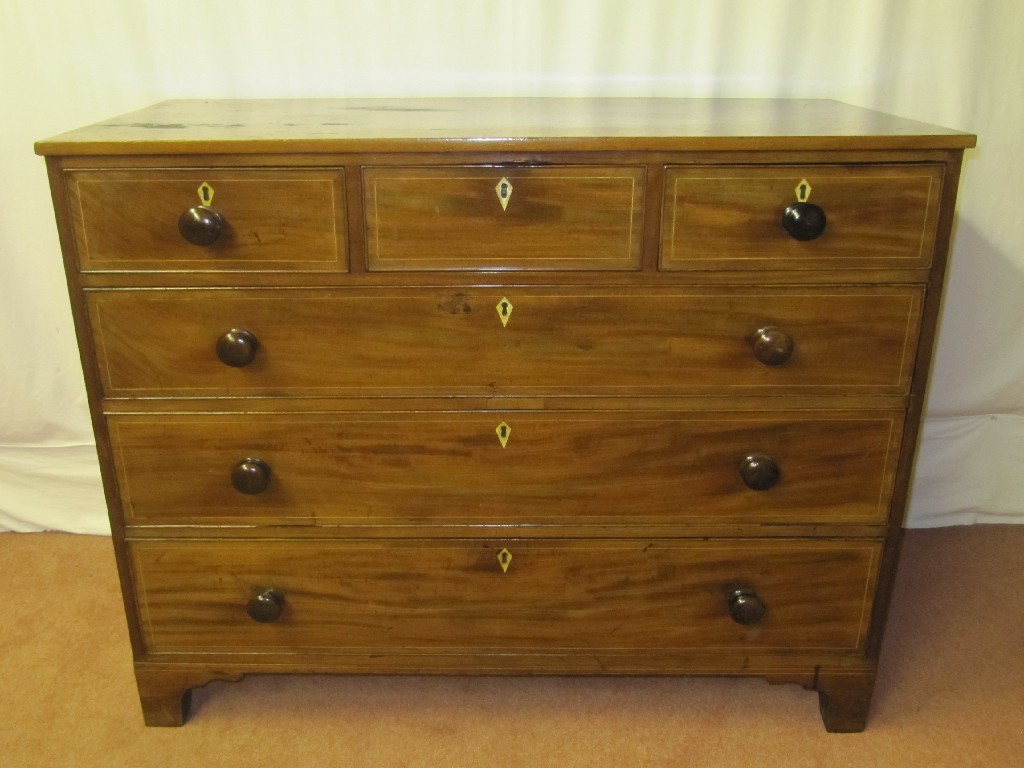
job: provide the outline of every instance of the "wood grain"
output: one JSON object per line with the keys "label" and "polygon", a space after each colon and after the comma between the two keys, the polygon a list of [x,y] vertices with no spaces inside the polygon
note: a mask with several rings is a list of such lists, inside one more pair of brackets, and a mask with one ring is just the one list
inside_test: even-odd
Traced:
{"label": "wood grain", "polygon": [[[738,394],[902,394],[909,388],[922,294],[916,286],[877,288],[743,288],[698,290],[596,290],[501,288],[462,291],[168,290],[90,291],[87,297],[105,395],[111,397],[337,395],[388,396],[528,396]],[[228,368],[213,354],[217,337],[234,327],[252,332],[261,344],[255,362],[244,368]],[[767,367],[754,358],[749,338],[765,325],[782,328],[795,339],[795,352],[787,364]],[[504,297],[513,305],[508,325],[503,328],[496,308]]]}
{"label": "wood grain", "polygon": [[[311,525],[345,524],[430,526],[434,525],[523,526],[576,525],[582,533],[599,524],[679,523],[799,524],[882,523],[886,518],[902,427],[902,411],[759,413],[481,412],[448,411],[436,413],[178,415],[109,417],[125,513],[130,524]],[[752,491],[740,480],[739,461],[751,452],[769,454],[783,470],[779,483],[768,491]],[[247,458],[259,458],[272,469],[268,489],[252,496],[237,492],[228,479],[233,466]],[[495,430],[504,423],[510,432],[503,448]]]}
{"label": "wood grain", "polygon": [[[369,168],[363,172],[367,230],[367,264],[370,271],[423,270],[578,270],[585,269],[636,270],[641,266],[644,177],[644,167],[540,166],[455,167]],[[495,187],[505,179],[512,190],[503,209]]]}
{"label": "wood grain", "polygon": [[[193,168],[189,169],[111,170],[83,170],[68,173],[68,188],[81,269],[86,272],[110,270],[180,271],[311,270],[344,271],[348,265],[343,171],[339,169],[233,169]],[[194,246],[183,239],[176,228],[180,214],[201,202],[197,189],[206,181],[214,191],[212,206],[226,218],[228,229],[212,246]]]}
{"label": "wood grain", "polygon": [[[931,261],[942,186],[943,165],[933,165],[702,167],[670,168],[667,172],[660,268],[668,270],[723,269],[777,269],[826,270],[842,268],[927,268]],[[793,239],[779,225],[784,208],[796,201],[796,187],[806,179],[811,189],[808,201],[821,207],[828,217],[825,232],[818,238],[804,243]]]}
{"label": "wood grain", "polygon": [[168,101],[36,143],[36,153],[72,155],[99,153],[110,155],[211,152],[244,154],[270,151],[309,152],[377,151],[382,153],[499,149],[516,152],[571,150],[649,150],[703,152],[730,150],[787,151],[870,149],[961,149],[976,144],[973,135],[828,100],[745,99],[589,98],[537,98],[182,100]]}
{"label": "wood grain", "polygon": [[[181,542],[135,541],[130,555],[138,580],[142,622],[149,654],[212,651],[251,653],[275,650],[362,651],[371,650],[456,652],[488,649],[494,652],[623,649],[711,648],[856,650],[864,640],[879,546],[872,542],[765,541],[761,542],[654,540],[440,541],[318,541],[315,550],[301,542],[208,541]],[[740,584],[754,587],[769,608],[761,623],[747,627],[732,622],[725,603],[729,590]],[[258,624],[246,616],[245,603],[260,589],[270,586],[285,594],[284,613],[275,624]],[[507,572],[503,572],[496,556],[506,547],[513,556]]]}

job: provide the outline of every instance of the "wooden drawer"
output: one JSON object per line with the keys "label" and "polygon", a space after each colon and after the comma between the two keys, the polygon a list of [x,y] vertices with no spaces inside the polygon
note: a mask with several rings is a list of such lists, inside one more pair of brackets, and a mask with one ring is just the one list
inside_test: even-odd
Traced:
{"label": "wooden drawer", "polygon": [[363,171],[367,232],[367,261],[370,271],[439,270],[638,270],[641,264],[645,172],[642,167],[518,166],[459,167],[369,168]]}
{"label": "wooden drawer", "polygon": [[[87,291],[87,302],[104,392],[107,397],[346,395],[375,396],[477,396],[510,395],[557,396],[758,393],[902,394],[908,390],[918,334],[922,289],[914,286],[866,288],[563,289],[553,288],[330,290],[131,289]],[[250,332],[259,344],[253,361],[244,367],[225,366],[214,352],[219,338],[232,329]],[[775,337],[792,339],[792,354],[784,364],[765,364],[755,357],[752,339],[766,327]]]}
{"label": "wooden drawer", "polygon": [[[859,650],[869,622],[880,543],[782,540],[761,541],[617,540],[352,540],[250,540],[136,541],[129,545],[143,636],[148,653],[309,651],[323,653],[491,651],[504,654],[523,652],[710,649],[737,650],[774,649]],[[744,626],[731,619],[727,601],[735,588],[752,589],[767,609],[759,623]],[[270,587],[284,598],[278,620],[260,624],[247,616],[248,601]],[[507,571],[498,563],[503,549],[508,553]]]}
{"label": "wooden drawer", "polygon": [[[348,267],[343,170],[339,169],[247,169],[197,168],[190,169],[84,170],[66,172],[80,268],[85,271],[345,271]],[[221,214],[224,224],[217,239],[209,245],[195,245],[185,240],[177,227],[181,214],[202,203],[200,187],[205,182],[213,192],[209,206]]]}
{"label": "wooden drawer", "polygon": [[251,413],[109,416],[109,427],[126,518],[129,524],[316,525],[679,525],[697,522],[751,524],[820,523],[880,523],[886,520],[902,430],[902,411],[758,413],[642,413],[632,412]]}
{"label": "wooden drawer", "polygon": [[[666,172],[660,266],[665,270],[764,269],[792,269],[796,270],[928,268],[932,260],[944,166],[935,164],[865,166],[718,166],[670,167]],[[810,191],[807,201],[820,207],[826,215],[825,232],[813,240],[799,241],[788,235],[781,223],[784,210],[797,200],[797,187],[806,182]]]}

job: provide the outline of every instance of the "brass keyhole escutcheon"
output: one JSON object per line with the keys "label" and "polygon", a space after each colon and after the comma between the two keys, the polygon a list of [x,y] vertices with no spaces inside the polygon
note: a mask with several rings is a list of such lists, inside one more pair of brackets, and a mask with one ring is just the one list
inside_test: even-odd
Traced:
{"label": "brass keyhole escutcheon", "polygon": [[496,307],[499,317],[503,327],[506,327],[509,321],[513,308],[511,302],[503,296]]}
{"label": "brass keyhole escutcheon", "polygon": [[502,447],[505,448],[508,442],[511,432],[511,428],[507,423],[503,422],[496,427],[495,431]]}
{"label": "brass keyhole escutcheon", "polygon": [[213,188],[209,184],[207,181],[203,181],[197,191],[200,201],[200,205],[205,206],[211,206],[213,202],[214,192]]}
{"label": "brass keyhole escutcheon", "polygon": [[503,210],[506,211],[513,191],[513,187],[511,183],[507,178],[503,177],[498,183],[495,188],[496,193]]}
{"label": "brass keyhole escutcheon", "polygon": [[504,573],[507,573],[511,563],[512,555],[507,548],[504,548],[498,552],[497,557],[499,563]]}
{"label": "brass keyhole escutcheon", "polygon": [[811,193],[811,186],[807,179],[802,179],[795,188],[795,193],[797,202],[807,202]]}

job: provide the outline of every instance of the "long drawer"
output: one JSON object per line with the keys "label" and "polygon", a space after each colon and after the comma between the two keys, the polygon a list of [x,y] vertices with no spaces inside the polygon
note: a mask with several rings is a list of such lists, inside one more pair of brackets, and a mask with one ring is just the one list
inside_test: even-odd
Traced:
{"label": "long drawer", "polygon": [[[130,552],[144,640],[148,653],[310,651],[330,653],[388,651],[393,653],[483,651],[507,654],[519,651],[713,649],[855,650],[862,647],[870,614],[880,548],[877,542],[794,541],[580,540],[439,541],[433,540],[290,541],[152,540],[131,543]],[[739,612],[734,602],[738,590],[749,596]]]}
{"label": "long drawer", "polygon": [[[688,289],[582,289],[578,288],[372,289],[124,289],[87,291],[87,303],[105,397],[273,396],[556,396],[718,394],[905,394],[910,386],[924,289],[918,286],[885,287],[791,287]],[[241,337],[252,354],[226,365],[218,348],[226,341],[236,355]]]}
{"label": "long drawer", "polygon": [[878,523],[886,520],[902,429],[902,411],[755,413],[642,413],[630,412],[253,413],[247,414],[115,415],[108,420],[126,519],[130,524],[317,525],[512,525],[675,524],[699,522],[750,524],[819,523]]}

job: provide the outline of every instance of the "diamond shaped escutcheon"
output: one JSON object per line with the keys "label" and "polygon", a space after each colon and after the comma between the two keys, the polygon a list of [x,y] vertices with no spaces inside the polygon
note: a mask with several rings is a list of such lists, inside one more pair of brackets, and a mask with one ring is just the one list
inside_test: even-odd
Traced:
{"label": "diamond shaped escutcheon", "polygon": [[497,553],[497,558],[503,572],[507,573],[511,563],[512,555],[506,547]]}
{"label": "diamond shaped escutcheon", "polygon": [[508,205],[510,201],[513,190],[513,186],[507,178],[503,177],[494,188],[503,210],[507,210]]}

